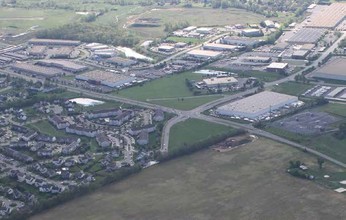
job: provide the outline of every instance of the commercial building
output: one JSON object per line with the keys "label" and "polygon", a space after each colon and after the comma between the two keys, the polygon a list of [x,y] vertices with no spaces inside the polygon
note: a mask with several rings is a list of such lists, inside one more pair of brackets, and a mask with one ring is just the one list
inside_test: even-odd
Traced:
{"label": "commercial building", "polygon": [[242,30],[242,35],[248,37],[258,37],[263,36],[263,32],[259,29],[244,29],[246,30]]}
{"label": "commercial building", "polygon": [[346,81],[346,70],[345,72],[346,66],[346,58],[336,58],[338,59],[333,59],[328,62],[323,66],[314,71],[311,75],[314,77],[321,78],[329,79],[340,80]]}
{"label": "commercial building", "polygon": [[225,44],[212,43],[208,43],[203,45],[203,49],[206,50],[223,51],[234,51],[239,47],[237,46]]}
{"label": "commercial building", "polygon": [[320,28],[334,29],[335,28],[345,20],[346,16],[346,3],[333,3],[325,9],[320,11],[316,15],[311,17],[311,20],[307,27]]}
{"label": "commercial building", "polygon": [[83,65],[78,64],[70,61],[62,60],[39,60],[36,64],[43,66],[54,67],[61,69],[66,71],[75,73],[84,71],[88,69],[88,67]]}
{"label": "commercial building", "polygon": [[66,46],[77,46],[81,44],[81,42],[79,41],[68,40],[50,39],[32,39],[28,41],[29,44],[36,45],[43,45]]}
{"label": "commercial building", "polygon": [[203,83],[208,87],[210,88],[217,87],[233,86],[238,84],[238,80],[233,77],[223,77],[217,78],[219,77],[215,77],[211,78],[203,79]]}
{"label": "commercial building", "polygon": [[65,47],[56,47],[47,50],[47,54],[52,58],[66,59],[70,58],[72,53],[73,53],[74,49],[71,47],[67,47],[63,46]]}
{"label": "commercial building", "polygon": [[40,77],[46,78],[50,78],[62,75],[63,74],[62,71],[54,68],[43,67],[27,63],[16,63],[12,65],[11,64],[11,69],[15,72],[20,73],[29,74]]}
{"label": "commercial building", "polygon": [[227,104],[220,107],[216,110],[217,114],[229,116],[236,116],[244,118],[247,118],[255,120],[264,115],[270,113],[270,112],[281,108],[285,106],[285,105],[289,105],[294,103],[298,101],[297,97],[279,93],[269,91],[266,91],[250,96],[240,100]]}
{"label": "commercial building", "polygon": [[274,62],[272,63],[266,67],[266,70],[272,72],[285,72],[288,68],[288,63],[280,63]]}
{"label": "commercial building", "polygon": [[32,56],[39,57],[44,57],[45,55],[45,54],[47,47],[45,46],[32,46],[32,47],[28,49],[28,54]]}
{"label": "commercial building", "polygon": [[318,42],[325,34],[327,30],[326,29],[310,28],[302,28],[304,29],[300,29],[296,34],[295,33],[292,37],[287,40],[288,43],[295,44],[314,44]]}
{"label": "commercial building", "polygon": [[102,71],[98,70],[94,70],[80,75],[77,75],[75,78],[78,80],[88,81],[90,83],[103,85],[114,88],[116,87],[120,87],[127,83],[130,83],[136,79],[136,78],[123,75],[110,72]]}
{"label": "commercial building", "polygon": [[187,51],[187,55],[194,58],[203,59],[211,59],[209,58],[214,59],[219,57],[223,54],[221,52],[217,52],[208,50],[203,50],[195,49],[197,50],[192,50],[188,52]]}

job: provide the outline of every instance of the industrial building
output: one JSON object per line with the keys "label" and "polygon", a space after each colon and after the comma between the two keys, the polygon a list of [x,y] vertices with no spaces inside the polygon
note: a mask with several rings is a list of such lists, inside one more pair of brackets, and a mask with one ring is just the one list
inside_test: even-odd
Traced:
{"label": "industrial building", "polygon": [[98,70],[94,70],[80,75],[76,75],[78,76],[74,77],[78,80],[88,81],[90,83],[103,85],[114,88],[123,86],[125,84],[130,83],[136,79],[136,78],[123,75],[110,72],[102,71]]}
{"label": "industrial building", "polygon": [[167,53],[171,53],[175,51],[175,47],[167,45],[162,45],[158,47],[158,51],[161,52]]}
{"label": "industrial building", "polygon": [[246,30],[242,30],[242,35],[248,37],[258,37],[263,36],[263,32],[259,29],[244,29]]}
{"label": "industrial building", "polygon": [[346,81],[346,70],[345,72],[346,66],[346,58],[342,57],[344,58],[339,58],[331,60],[328,62],[323,66],[314,71],[311,75],[314,77],[321,78],[339,80]]}
{"label": "industrial building", "polygon": [[211,59],[209,58],[214,59],[219,57],[223,54],[220,52],[213,51],[207,50],[203,50],[195,49],[197,50],[192,50],[186,53],[188,56],[199,59]]}
{"label": "industrial building", "polygon": [[223,51],[234,51],[239,47],[237,46],[225,44],[212,43],[208,43],[203,45],[203,49],[206,50]]}
{"label": "industrial building", "polygon": [[303,49],[294,51],[291,57],[294,59],[306,59],[307,55],[311,52],[308,50],[301,50]]}
{"label": "industrial building", "polygon": [[15,72],[20,73],[29,74],[40,77],[46,78],[50,78],[62,75],[63,74],[62,71],[54,68],[43,67],[27,63],[16,63],[12,65],[11,64],[11,69]]}
{"label": "industrial building", "polygon": [[201,28],[197,28],[195,31],[200,34],[211,34],[213,32],[214,28],[202,27]]}
{"label": "industrial building", "polygon": [[66,71],[75,73],[84,71],[88,69],[88,67],[83,65],[78,64],[70,61],[62,60],[39,60],[36,64],[43,66],[54,67],[61,69]]}
{"label": "industrial building", "polygon": [[286,41],[289,43],[294,44],[314,44],[318,42],[325,34],[327,30],[326,29],[310,28],[304,28],[300,30],[290,38]]}
{"label": "industrial building", "polygon": [[137,61],[130,59],[119,57],[113,57],[109,58],[105,60],[104,61],[104,62],[115,66],[126,67],[127,67],[137,64]]}
{"label": "industrial building", "polygon": [[341,24],[344,19],[345,21],[346,15],[346,3],[333,3],[325,9],[320,11],[319,11],[317,15],[311,17],[311,21],[307,26],[307,27],[318,28],[323,28],[332,29],[336,28],[339,24]]}
{"label": "industrial building", "polygon": [[250,96],[240,100],[227,104],[220,107],[216,110],[217,114],[228,116],[237,116],[243,118],[247,118],[255,120],[262,116],[271,112],[272,111],[277,110],[285,106],[285,105],[289,105],[294,103],[298,101],[297,97],[279,93],[269,91],[266,91]]}
{"label": "industrial building", "polygon": [[29,44],[36,45],[44,45],[53,46],[51,45],[58,46],[77,46],[81,44],[81,42],[79,41],[68,40],[50,39],[32,39],[28,41]]}
{"label": "industrial building", "polygon": [[232,77],[215,77],[211,78],[203,79],[203,82],[207,87],[211,88],[216,87],[220,87],[233,86],[238,84],[238,80],[236,78]]}
{"label": "industrial building", "polygon": [[282,63],[274,62],[272,63],[266,67],[266,70],[272,72],[285,72],[288,68],[288,63]]}
{"label": "industrial building", "polygon": [[220,39],[220,43],[224,44],[233,45],[242,46],[253,47],[259,44],[261,42],[258,40],[248,38],[240,37],[228,36]]}
{"label": "industrial building", "polygon": [[28,49],[28,54],[32,56],[39,57],[44,57],[45,55],[45,54],[47,47],[45,46],[32,46],[32,47]]}

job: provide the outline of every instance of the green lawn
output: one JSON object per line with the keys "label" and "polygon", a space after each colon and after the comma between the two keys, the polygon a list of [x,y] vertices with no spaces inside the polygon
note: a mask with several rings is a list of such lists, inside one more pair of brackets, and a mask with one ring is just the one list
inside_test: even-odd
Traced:
{"label": "green lawn", "polygon": [[285,77],[285,76],[282,75],[278,73],[271,72],[267,72],[259,71],[255,70],[242,72],[243,71],[239,71],[229,70],[238,73],[239,76],[242,77],[255,77],[264,82],[270,82],[278,80]]}
{"label": "green lawn", "polygon": [[52,126],[48,120],[44,120],[28,125],[29,127],[34,129],[40,132],[41,133],[46,134],[51,136],[60,137],[64,137],[69,136],[63,131],[65,130],[58,130],[54,127]]}
{"label": "green lawn", "polygon": [[272,91],[286,94],[291,95],[298,96],[305,92],[307,90],[313,87],[314,86],[310,84],[306,84],[294,82],[289,81],[291,82],[286,82],[272,88]]}
{"label": "green lawn", "polygon": [[[193,92],[190,91],[186,85],[185,79],[196,80],[202,80],[202,75],[190,72],[185,73],[177,74],[172,75],[145,83],[143,86],[137,86],[122,90],[117,93],[115,92],[114,94],[125,97],[137,100],[144,101],[170,107],[186,110],[192,109],[202,104],[221,98],[222,97],[218,95],[214,96],[193,96]],[[178,101],[178,99],[184,98],[184,101]],[[186,98],[191,97],[193,98]]]}
{"label": "green lawn", "polygon": [[202,142],[215,136],[225,134],[235,130],[234,129],[226,126],[212,123],[201,120],[195,119],[188,119],[188,120],[181,122],[177,124],[172,127],[170,133],[169,146],[169,150],[172,150]]}
{"label": "green lawn", "polygon": [[344,104],[332,103],[328,103],[330,104],[324,105],[318,108],[321,111],[325,112],[339,116],[344,117],[346,118],[346,105]]}
{"label": "green lawn", "polygon": [[0,27],[13,31],[14,33],[18,33],[26,30],[33,26],[40,26],[37,28],[50,28],[57,27],[64,24],[72,22],[79,18],[73,11],[61,10],[44,10],[17,8],[0,8]]}

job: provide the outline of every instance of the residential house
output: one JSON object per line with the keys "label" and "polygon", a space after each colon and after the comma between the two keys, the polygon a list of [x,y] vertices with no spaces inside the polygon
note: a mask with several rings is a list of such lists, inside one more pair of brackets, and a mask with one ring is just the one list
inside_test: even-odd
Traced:
{"label": "residential house", "polygon": [[140,145],[147,145],[149,142],[149,135],[148,131],[144,130],[140,132],[137,139],[137,143]]}
{"label": "residential house", "polygon": [[67,133],[76,134],[81,136],[94,137],[96,136],[97,132],[97,130],[86,128],[80,126],[74,125],[72,125],[68,127],[67,126],[66,131]]}
{"label": "residential house", "polygon": [[153,119],[155,120],[153,121],[159,122],[164,120],[164,112],[160,109],[156,109],[154,115]]}
{"label": "residential house", "polygon": [[96,135],[96,140],[99,146],[103,148],[107,148],[111,146],[112,143],[111,142],[107,136],[107,135],[103,133],[99,133],[101,134]]}
{"label": "residential house", "polygon": [[56,115],[48,117],[48,120],[58,129],[64,129],[69,126],[69,122],[68,121],[63,119],[61,116]]}

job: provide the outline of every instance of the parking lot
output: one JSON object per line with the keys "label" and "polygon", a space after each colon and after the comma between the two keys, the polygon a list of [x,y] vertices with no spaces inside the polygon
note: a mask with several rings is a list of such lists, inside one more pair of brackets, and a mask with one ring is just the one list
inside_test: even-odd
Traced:
{"label": "parking lot", "polygon": [[313,135],[317,135],[331,129],[331,125],[339,120],[339,119],[326,113],[322,112],[304,112],[297,114],[287,118],[273,122],[271,126],[278,128],[291,132],[300,134]]}

